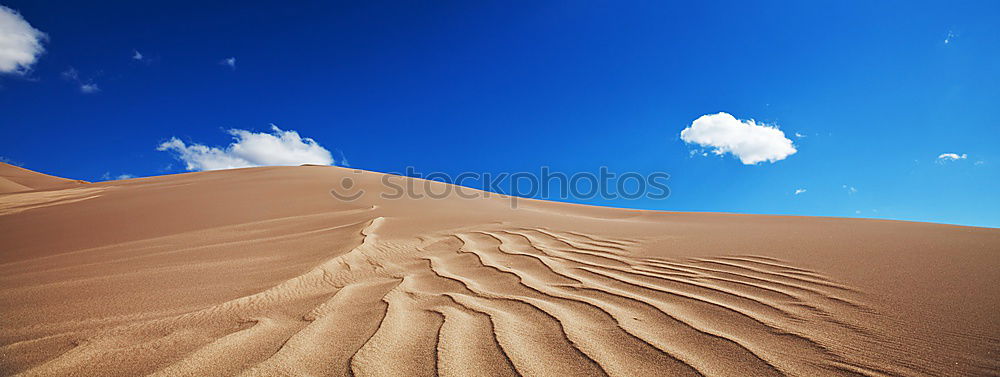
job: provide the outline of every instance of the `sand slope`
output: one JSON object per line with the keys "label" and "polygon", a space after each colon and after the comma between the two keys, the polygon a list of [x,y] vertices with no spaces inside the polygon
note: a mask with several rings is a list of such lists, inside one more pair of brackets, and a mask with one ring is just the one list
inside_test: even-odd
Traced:
{"label": "sand slope", "polygon": [[[637,211],[522,200],[514,210],[506,197],[381,200],[382,175],[332,167],[302,166],[205,172],[100,183],[62,189],[0,194],[0,373],[7,375],[311,376],[530,375],[650,376],[998,375],[1000,344],[1000,230],[918,223],[820,218]],[[367,194],[352,202],[337,201],[328,192],[347,177]],[[437,193],[445,184],[429,183]]]}
{"label": "sand slope", "polygon": [[72,187],[87,183],[88,182],[77,180],[72,180],[43,174],[5,163],[0,162],[0,194],[5,193],[34,190],[57,189]]}

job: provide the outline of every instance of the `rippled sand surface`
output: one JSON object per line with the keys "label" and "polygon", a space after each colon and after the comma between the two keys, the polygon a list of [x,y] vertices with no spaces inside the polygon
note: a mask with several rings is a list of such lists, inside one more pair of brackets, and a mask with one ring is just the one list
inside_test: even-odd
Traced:
{"label": "rippled sand surface", "polygon": [[[0,374],[32,376],[148,375],[171,376],[426,376],[524,375],[529,376],[678,376],[997,375],[1000,367],[1000,230],[876,220],[639,211],[522,200],[512,209],[510,197],[381,199],[383,175],[331,167],[302,166],[229,170],[96,183],[9,178],[0,197]],[[340,201],[328,193],[346,179],[365,194],[355,201]],[[441,193],[445,183],[415,184]],[[6,175],[26,173],[2,166]]]}

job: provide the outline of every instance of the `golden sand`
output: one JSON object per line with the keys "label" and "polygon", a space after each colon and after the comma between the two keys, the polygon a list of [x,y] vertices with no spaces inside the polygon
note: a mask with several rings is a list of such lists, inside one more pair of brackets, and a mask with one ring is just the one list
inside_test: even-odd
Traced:
{"label": "golden sand", "polygon": [[[43,175],[3,164],[0,200],[0,374],[32,376],[148,375],[171,376],[387,376],[574,375],[658,376],[997,375],[1000,365],[1000,230],[909,222],[830,218],[641,211],[524,200],[513,210],[505,197],[382,200],[380,174],[317,166],[256,168],[184,174],[88,184]],[[328,191],[347,176],[367,193],[354,203],[337,200]]]}

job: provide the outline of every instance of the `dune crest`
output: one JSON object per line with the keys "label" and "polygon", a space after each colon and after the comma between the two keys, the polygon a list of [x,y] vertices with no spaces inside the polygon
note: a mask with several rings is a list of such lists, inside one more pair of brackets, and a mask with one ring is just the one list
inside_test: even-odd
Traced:
{"label": "dune crest", "polygon": [[2,162],[0,162],[0,194],[36,190],[59,189],[72,187],[88,183],[89,182],[78,180],[74,180],[47,175]]}
{"label": "dune crest", "polygon": [[[984,375],[998,372],[996,319],[976,321],[995,305],[1000,232],[994,229],[858,220],[631,211],[531,201],[514,210],[503,199],[380,199],[377,173],[352,175],[369,194],[354,202],[342,202],[326,195],[331,184],[352,173],[334,167],[260,168],[154,177],[138,182],[97,184],[95,193],[70,191],[32,206],[0,194],[0,224],[5,230],[0,258],[1,373],[28,376],[69,375],[415,376],[526,375],[857,376]],[[940,305],[949,292],[906,292],[907,287],[886,285],[882,274],[918,290],[945,276],[951,286],[981,288],[955,300],[962,305]],[[913,260],[897,251],[908,247],[939,258],[966,258],[946,268]],[[937,305],[931,310],[916,295],[935,297]],[[935,327],[939,318],[966,320]],[[59,230],[85,222],[87,231]],[[882,272],[863,270],[877,263]]]}

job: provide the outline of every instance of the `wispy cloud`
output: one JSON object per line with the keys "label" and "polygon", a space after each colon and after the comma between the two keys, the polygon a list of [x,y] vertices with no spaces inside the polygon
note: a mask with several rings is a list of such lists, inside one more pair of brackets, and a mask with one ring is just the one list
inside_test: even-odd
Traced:
{"label": "wispy cloud", "polygon": [[75,68],[71,67],[65,71],[62,72],[61,75],[63,78],[68,80],[75,81],[79,80],[79,76],[78,72]]}
{"label": "wispy cloud", "polygon": [[740,120],[725,112],[721,112],[716,114],[704,115],[695,120],[691,125],[681,131],[681,140],[687,143],[696,144],[703,147],[712,148],[712,152],[718,155],[729,153],[739,158],[744,165],[751,165],[766,161],[773,163],[797,152],[791,140],[785,137],[784,133],[776,127],[757,123],[753,120]]}
{"label": "wispy cloud", "polygon": [[135,176],[130,174],[125,174],[113,175],[109,172],[105,172],[100,178],[102,179],[100,180],[123,180],[128,179],[135,178]]}
{"label": "wispy cloud", "polygon": [[139,51],[134,49],[133,52],[132,59],[134,60],[141,61],[144,59],[144,55],[140,52]]}
{"label": "wispy cloud", "polygon": [[939,162],[943,162],[963,160],[967,159],[968,155],[967,154],[947,153],[943,153],[938,156],[937,161]]}
{"label": "wispy cloud", "polygon": [[0,162],[9,164],[11,165],[20,166],[24,165],[21,162],[14,160],[4,156],[0,156]]}
{"label": "wispy cloud", "polygon": [[848,193],[849,194],[854,194],[858,192],[858,191],[854,186],[850,186],[845,184],[846,185],[842,185],[842,188],[846,190]]}
{"label": "wispy cloud", "polygon": [[957,36],[953,31],[949,30],[944,40],[943,41],[944,44],[950,44],[954,39]]}
{"label": "wispy cloud", "polygon": [[350,167],[350,164],[345,154],[340,149],[336,149],[336,150],[340,156],[340,160],[339,165],[346,167]]}
{"label": "wispy cloud", "polygon": [[799,195],[804,193],[808,191],[807,190],[803,188],[799,188],[794,191],[794,195]]}
{"label": "wispy cloud", "polygon": [[226,169],[259,166],[295,166],[305,164],[332,165],[335,161],[329,151],[310,138],[303,138],[294,130],[285,131],[272,124],[270,133],[262,132],[258,133],[237,129],[228,130],[235,140],[226,147],[212,147],[201,144],[187,144],[175,137],[159,145],[157,150],[173,152],[180,161],[185,163],[187,170],[197,171]]}
{"label": "wispy cloud", "polygon": [[101,91],[97,84],[93,82],[89,79],[82,79],[76,69],[71,66],[69,69],[61,73],[61,76],[68,81],[72,82],[78,86],[80,91],[87,94],[91,93],[95,93]]}
{"label": "wispy cloud", "polygon": [[699,155],[703,157],[707,157],[709,155],[708,154],[705,150],[701,149],[693,149],[689,151],[689,157],[693,158],[694,157]]}
{"label": "wispy cloud", "polygon": [[47,39],[47,35],[31,26],[16,10],[0,5],[0,73],[22,75],[28,72],[44,51],[43,42]]}
{"label": "wispy cloud", "polygon": [[236,63],[236,58],[234,57],[231,57],[224,59],[219,63],[222,65],[230,67],[231,69],[235,69]]}

